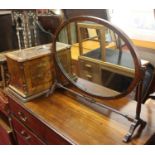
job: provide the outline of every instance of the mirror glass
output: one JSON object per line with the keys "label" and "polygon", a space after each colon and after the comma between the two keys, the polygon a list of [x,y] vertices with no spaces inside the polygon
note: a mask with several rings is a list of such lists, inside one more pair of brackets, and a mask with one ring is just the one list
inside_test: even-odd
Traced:
{"label": "mirror glass", "polygon": [[63,27],[57,36],[56,49],[56,60],[59,66],[67,78],[73,83],[81,89],[91,94],[104,97],[111,97],[119,95],[127,91],[133,80],[135,76],[135,68],[134,61],[127,43],[115,32],[111,29],[103,25],[90,21],[77,21],[69,23]]}

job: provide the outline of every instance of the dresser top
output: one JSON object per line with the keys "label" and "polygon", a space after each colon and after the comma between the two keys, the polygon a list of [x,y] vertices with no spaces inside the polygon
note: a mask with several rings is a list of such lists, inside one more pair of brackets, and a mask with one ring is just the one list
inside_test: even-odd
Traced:
{"label": "dresser top", "polygon": [[[43,122],[58,134],[61,135],[68,141],[72,144],[145,144],[149,139],[153,135],[155,126],[155,111],[152,106],[147,104],[142,106],[142,113],[141,118],[147,122],[147,125],[139,136],[135,133],[135,137],[132,141],[128,143],[124,143],[122,140],[127,133],[130,127],[131,123],[127,119],[108,110],[102,109],[102,114],[81,103],[81,101],[76,100],[68,94],[66,92],[62,92],[58,90],[54,92],[51,96],[47,97],[41,97],[25,103],[21,103],[14,98],[15,100],[32,114]],[[109,101],[105,101],[104,103],[122,112],[134,117],[135,113],[136,102],[132,100],[125,98]],[[99,108],[99,109],[101,113],[101,108]]]}

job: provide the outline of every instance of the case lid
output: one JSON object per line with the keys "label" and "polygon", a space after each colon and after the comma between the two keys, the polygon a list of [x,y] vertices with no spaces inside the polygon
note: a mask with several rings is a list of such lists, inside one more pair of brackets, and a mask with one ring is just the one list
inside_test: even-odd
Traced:
{"label": "case lid", "polygon": [[[7,57],[14,60],[18,62],[22,62],[34,59],[41,57],[45,55],[49,55],[51,52],[51,48],[52,44],[50,43],[51,44],[46,44],[33,47],[25,49],[19,50],[18,50],[11,52],[5,54],[6,56]],[[70,45],[62,43],[59,43],[58,41],[57,45],[56,45],[59,51],[70,47]]]}

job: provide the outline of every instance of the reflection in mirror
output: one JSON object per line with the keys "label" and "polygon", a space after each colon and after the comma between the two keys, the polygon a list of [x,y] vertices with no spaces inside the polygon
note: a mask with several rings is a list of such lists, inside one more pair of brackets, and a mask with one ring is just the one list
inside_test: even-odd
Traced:
{"label": "reflection in mirror", "polygon": [[[70,23],[64,27],[60,32],[57,39],[57,45],[56,51],[57,61],[59,65],[67,77],[71,79],[73,83],[85,91],[89,93],[104,97],[111,97],[119,95],[123,93],[127,90],[134,78],[135,74],[135,68],[133,58],[130,52],[129,48],[124,40],[117,34],[111,29],[103,25],[88,21],[80,21],[78,22],[74,22]],[[65,48],[60,48],[60,46]]]}

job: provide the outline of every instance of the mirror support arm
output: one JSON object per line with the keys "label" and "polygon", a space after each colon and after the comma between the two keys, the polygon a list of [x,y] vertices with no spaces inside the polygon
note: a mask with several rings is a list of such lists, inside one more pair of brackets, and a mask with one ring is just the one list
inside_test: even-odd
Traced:
{"label": "mirror support arm", "polygon": [[[140,126],[140,131],[142,131],[146,124],[146,122],[141,119],[140,116],[141,112],[142,98],[142,89],[143,83],[143,79],[142,77],[139,83],[138,82],[137,91],[137,101],[136,112],[135,121],[132,123],[128,132],[124,137],[123,141],[125,142],[129,142],[134,133],[135,129],[139,126]],[[144,75],[145,69],[145,67],[142,67],[141,69],[142,71],[142,75]],[[140,132],[139,133],[140,135]]]}
{"label": "mirror support arm", "polygon": [[55,81],[51,88],[50,89],[47,93],[46,95],[47,97],[54,92],[56,88],[61,88],[68,91],[73,94],[74,94],[79,97],[82,98],[83,98],[90,103],[94,104],[101,107],[111,111],[115,113],[124,117],[130,121],[132,122],[136,121],[134,120],[136,119],[126,114],[121,113],[121,112],[113,108],[100,103],[93,99],[89,97],[85,96],[70,89],[64,86],[56,81]]}
{"label": "mirror support arm", "polygon": [[68,88],[63,86],[62,84],[58,83],[57,84],[59,88],[62,88],[78,96],[79,97],[83,98],[90,103],[94,104],[101,107],[109,110],[124,117],[130,121],[133,122],[135,121],[134,118],[126,114],[124,114],[117,110],[113,108],[100,103],[95,101],[95,100],[86,96],[82,95],[81,94],[74,91]]}
{"label": "mirror support arm", "polygon": [[138,91],[138,99],[136,109],[136,119],[140,119],[141,107],[141,103],[142,105],[141,100],[142,94],[141,93],[142,89],[143,81],[141,80],[138,85],[137,87]]}

